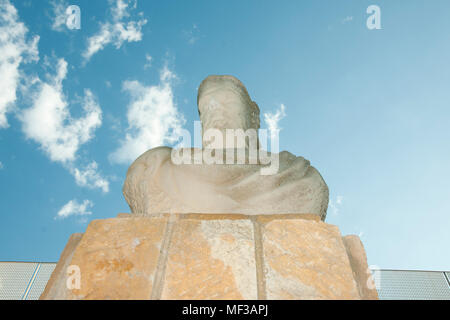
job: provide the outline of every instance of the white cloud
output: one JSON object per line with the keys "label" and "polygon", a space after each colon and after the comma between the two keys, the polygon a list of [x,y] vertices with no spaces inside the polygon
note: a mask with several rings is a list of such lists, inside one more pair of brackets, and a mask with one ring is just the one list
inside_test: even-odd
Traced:
{"label": "white cloud", "polygon": [[2,162],[0,160],[0,170],[4,168],[4,166]]}
{"label": "white cloud", "polygon": [[125,139],[120,142],[120,147],[110,155],[110,160],[115,163],[127,164],[133,161],[141,154],[149,149],[166,144],[175,143],[178,139],[185,121],[183,115],[180,114],[174,101],[172,89],[172,81],[176,76],[165,66],[160,74],[160,84],[146,87],[138,81],[125,81],[123,84],[123,90],[127,92],[131,97],[131,101],[127,108],[127,112],[128,128],[126,134]]}
{"label": "white cloud", "polygon": [[66,10],[69,5],[68,1],[62,0],[52,0],[51,3],[53,11],[53,20],[52,27],[51,25],[52,30],[60,32],[66,30],[65,25],[66,27],[66,18],[67,20]]}
{"label": "white cloud", "polygon": [[17,97],[16,92],[19,83],[21,79],[21,73],[19,68],[21,64],[39,60],[38,47],[39,36],[35,36],[27,42],[27,36],[28,30],[24,24],[19,20],[18,14],[16,8],[11,4],[9,0],[0,0],[0,93],[0,128],[6,128],[9,126],[6,116],[7,113],[13,111],[15,102]]}
{"label": "white cloud", "polygon": [[340,195],[339,195],[334,199],[336,200],[330,199],[329,205],[329,209],[331,210],[332,215],[336,216],[339,214],[341,207],[343,203],[344,197]]}
{"label": "white cloud", "polygon": [[152,57],[148,54],[147,53],[145,57],[146,61],[146,62],[144,66],[144,70],[145,70],[151,67],[152,63]]}
{"label": "white cloud", "polygon": [[286,116],[285,109],[285,105],[281,104],[275,113],[271,113],[271,112],[264,113],[264,120],[268,128],[271,137],[273,137],[278,134],[281,129],[279,126],[279,122]]}
{"label": "white cloud", "polygon": [[56,218],[64,219],[69,217],[72,216],[79,216],[90,215],[93,213],[88,209],[93,207],[93,203],[89,200],[85,200],[81,203],[80,203],[75,199],[71,200],[60,209],[57,214]]}
{"label": "white cloud", "polygon": [[95,54],[111,43],[118,49],[122,46],[124,42],[137,42],[142,40],[142,27],[147,23],[146,19],[142,18],[142,13],[138,13],[138,20],[130,20],[130,11],[135,10],[137,6],[137,0],[111,0],[109,1],[112,6],[110,9],[111,13],[111,19],[100,24],[100,30],[93,36],[89,37],[87,41],[88,45],[86,49],[83,53],[83,56],[86,62]]}
{"label": "white cloud", "polygon": [[102,122],[102,112],[91,91],[86,88],[83,104],[85,116],[77,119],[72,118],[69,111],[69,107],[63,92],[62,81],[66,78],[67,72],[67,62],[63,59],[59,59],[57,69],[57,74],[49,81],[51,83],[41,82],[38,92],[33,98],[33,106],[23,111],[21,117],[23,124],[23,130],[27,138],[31,139],[41,144],[42,149],[47,153],[52,161],[66,162],[75,160],[76,153],[81,145],[85,143],[91,139],[96,128],[100,126]]}
{"label": "white cloud", "polygon": [[94,161],[83,170],[77,169],[75,165],[77,158],[77,153],[81,146],[92,139],[95,131],[102,123],[102,111],[91,91],[86,88],[82,101],[84,116],[74,119],[69,112],[69,104],[63,92],[62,82],[66,78],[68,65],[64,59],[58,59],[56,75],[47,75],[49,82],[38,81],[38,91],[30,94],[33,101],[32,107],[22,111],[19,117],[22,122],[22,129],[26,137],[38,143],[43,151],[47,154],[51,161],[62,163],[74,176],[78,185],[93,188],[100,188],[105,192],[109,192],[108,181],[96,173],[97,165]]}
{"label": "white cloud", "polygon": [[77,185],[84,187],[92,188],[99,188],[105,193],[109,192],[109,182],[105,179],[97,172],[98,168],[98,164],[94,161],[89,164],[83,169],[74,168],[74,167],[70,168],[71,173],[75,178]]}

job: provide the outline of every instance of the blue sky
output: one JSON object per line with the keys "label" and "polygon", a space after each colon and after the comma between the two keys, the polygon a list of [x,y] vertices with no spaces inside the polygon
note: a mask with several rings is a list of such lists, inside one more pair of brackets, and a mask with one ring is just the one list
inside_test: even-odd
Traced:
{"label": "blue sky", "polygon": [[[364,242],[370,264],[384,268],[450,270],[449,244],[450,240],[450,147],[450,25],[448,1],[277,1],[70,1],[0,1],[0,260],[39,261],[56,261],[71,233],[84,231],[90,220],[114,217],[120,212],[130,212],[120,190],[130,161],[141,152],[161,144],[171,145],[174,133],[181,127],[193,131],[193,121],[197,120],[196,91],[201,81],[209,74],[232,74],[242,80],[264,115],[273,116],[284,104],[286,116],[280,120],[280,148],[305,157],[319,170],[330,188],[330,205],[326,222],[338,225],[343,234],[359,234]],[[69,30],[60,15],[70,3],[81,8],[81,30]],[[381,30],[368,30],[366,8],[372,4],[381,7]]]}

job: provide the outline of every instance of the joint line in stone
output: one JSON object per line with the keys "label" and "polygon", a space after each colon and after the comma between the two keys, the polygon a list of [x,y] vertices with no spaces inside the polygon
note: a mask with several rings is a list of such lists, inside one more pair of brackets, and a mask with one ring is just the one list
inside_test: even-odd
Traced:
{"label": "joint line in stone", "polygon": [[166,225],[159,255],[156,269],[153,284],[150,300],[160,300],[162,295],[163,285],[164,280],[165,276],[165,271],[167,263],[169,249],[175,222],[178,220],[178,215],[170,214]]}
{"label": "joint line in stone", "polygon": [[258,222],[256,217],[250,217],[253,224],[255,248],[256,277],[257,283],[257,296],[258,300],[266,300],[266,288],[264,268],[263,248],[262,239],[262,235],[261,224]]}

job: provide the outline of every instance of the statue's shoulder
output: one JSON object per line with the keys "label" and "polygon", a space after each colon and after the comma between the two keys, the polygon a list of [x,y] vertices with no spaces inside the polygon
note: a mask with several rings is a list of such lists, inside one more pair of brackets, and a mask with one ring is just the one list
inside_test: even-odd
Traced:
{"label": "statue's shoulder", "polygon": [[144,153],[135,160],[128,170],[128,174],[144,169],[152,168],[156,168],[160,166],[164,162],[168,160],[171,156],[172,148],[164,146],[160,146],[162,147],[157,147],[149,150]]}
{"label": "statue's shoulder", "polygon": [[287,151],[281,151],[279,154],[280,159],[284,160],[285,161],[294,161],[297,157],[297,156]]}
{"label": "statue's shoulder", "polygon": [[308,160],[301,156],[297,156],[287,151],[283,151],[279,153],[279,157],[280,165],[285,168],[287,168],[294,165],[299,166],[303,166],[308,167],[310,166],[310,162]]}
{"label": "statue's shoulder", "polygon": [[149,150],[147,151],[137,158],[135,162],[145,162],[149,160],[164,160],[171,155],[172,148],[165,146],[161,146]]}
{"label": "statue's shoulder", "polygon": [[327,187],[320,173],[316,168],[311,165],[310,161],[301,156],[297,156],[287,151],[283,151],[279,153],[279,173],[288,173],[295,177],[302,178],[308,178],[312,179],[327,188]]}

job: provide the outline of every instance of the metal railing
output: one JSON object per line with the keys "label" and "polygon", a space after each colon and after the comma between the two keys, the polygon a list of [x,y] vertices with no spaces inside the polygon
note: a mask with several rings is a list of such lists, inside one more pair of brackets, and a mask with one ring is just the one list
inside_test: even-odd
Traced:
{"label": "metal railing", "polygon": [[[373,278],[381,300],[394,300],[398,299],[405,300],[417,299],[422,300],[450,300],[450,272],[428,271],[396,270],[372,270]],[[0,300],[38,300],[57,263],[17,262],[0,262]]]}
{"label": "metal railing", "polygon": [[387,300],[450,300],[450,285],[449,278],[450,272],[438,271],[425,271],[403,270],[389,270],[383,269],[381,270],[372,270],[373,277],[380,299]]}
{"label": "metal railing", "polygon": [[0,262],[0,300],[37,300],[43,291],[57,263],[15,262]]}

